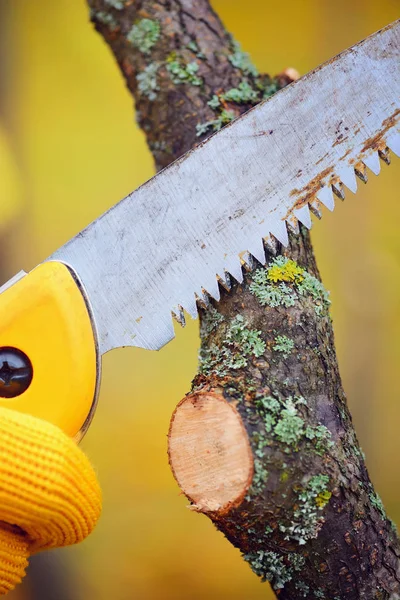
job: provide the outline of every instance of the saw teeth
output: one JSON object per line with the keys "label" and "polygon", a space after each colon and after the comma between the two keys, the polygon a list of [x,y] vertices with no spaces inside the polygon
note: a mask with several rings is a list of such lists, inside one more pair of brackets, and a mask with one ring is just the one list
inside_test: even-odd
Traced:
{"label": "saw teeth", "polygon": [[366,184],[368,180],[368,178],[365,165],[362,163],[357,163],[354,168],[355,172],[357,176],[362,182]]}
{"label": "saw teeth", "polygon": [[334,211],[335,205],[333,194],[331,187],[332,186],[324,186],[318,191],[316,195],[319,201],[321,201],[330,211]]}
{"label": "saw teeth", "polygon": [[374,152],[368,156],[364,157],[363,158],[363,162],[375,175],[379,175],[380,171],[380,164],[379,157],[377,152]]}
{"label": "saw teeth", "polygon": [[339,182],[334,183],[336,184],[332,184],[332,189],[334,194],[341,200],[345,200],[345,193],[343,187],[343,185]]}
{"label": "saw teeth", "polygon": [[[210,295],[203,287],[202,289],[202,293],[200,297],[198,294],[195,294],[196,300],[198,307],[200,306],[202,308],[207,309],[211,306]],[[218,296],[218,300],[216,297],[217,302],[220,298]]]}
{"label": "saw teeth", "polygon": [[298,220],[292,213],[286,220],[287,225],[293,233],[297,235],[300,233],[300,229]]}
{"label": "saw teeth", "polygon": [[357,182],[355,173],[353,167],[343,167],[336,172],[340,180],[351,192],[356,193],[357,189]]}
{"label": "saw teeth", "polygon": [[278,252],[278,244],[276,240],[273,236],[268,236],[264,238],[264,243],[268,252],[274,256],[276,256]]}
{"label": "saw teeth", "polygon": [[308,205],[304,205],[304,206],[298,209],[294,210],[294,214],[297,219],[307,228],[310,229],[312,225],[311,217],[310,215],[310,211]]}
{"label": "saw teeth", "polygon": [[322,215],[320,203],[318,197],[314,198],[309,202],[309,206],[311,211],[318,219],[322,219]]}
{"label": "saw teeth", "polygon": [[399,157],[400,157],[400,133],[396,132],[390,136],[387,140],[387,145],[390,149],[395,154]]}
{"label": "saw teeth", "polygon": [[183,309],[179,304],[175,309],[171,311],[172,316],[174,320],[175,320],[183,327],[185,327],[186,323],[185,317],[184,314]]}
{"label": "saw teeth", "polygon": [[205,303],[209,305],[209,297],[211,297],[218,301],[220,300],[220,292],[217,279],[216,277],[213,277],[207,285],[206,283],[206,287],[202,289],[202,294],[205,298]]}
{"label": "saw teeth", "polygon": [[245,272],[250,272],[254,269],[256,265],[256,261],[255,259],[250,252],[246,251],[246,252],[242,253],[241,257],[242,259],[242,267],[247,271]]}
{"label": "saw teeth", "polygon": [[286,224],[290,231],[297,235],[298,234],[300,233],[299,223],[297,218],[295,215],[295,210],[294,208],[292,212],[286,219]]}
{"label": "saw teeth", "polygon": [[323,185],[309,203],[299,208],[293,208],[292,212],[286,220],[274,221],[270,228],[270,235],[254,241],[249,249],[235,256],[226,257],[225,267],[223,276],[217,275],[214,286],[211,282],[208,287],[202,289],[202,295],[194,294],[193,299],[183,303],[183,308],[180,304],[171,312],[172,316],[183,328],[186,323],[184,309],[193,319],[198,316],[197,306],[207,309],[211,306],[210,297],[217,301],[220,301],[220,288],[228,292],[233,288],[231,282],[232,276],[240,285],[243,281],[243,270],[251,273],[259,264],[266,265],[266,251],[274,256],[281,250],[281,245],[289,246],[288,227],[295,233],[299,234],[299,222],[310,230],[312,224],[310,211],[318,218],[322,218],[321,203],[332,212],[335,207],[334,195],[343,200],[345,199],[344,185],[355,194],[357,190],[357,177],[364,183],[368,182],[367,168],[377,176],[380,172],[380,160],[389,165],[391,161],[390,156],[390,150],[400,157],[400,134],[396,131],[386,141],[386,146],[363,156],[361,160],[353,166],[342,165],[335,171],[336,177],[330,178],[336,182],[329,185]]}
{"label": "saw teeth", "polygon": [[197,305],[196,300],[196,296],[194,292],[190,297],[188,297],[186,301],[184,301],[182,305],[185,312],[186,312],[190,315],[192,319],[196,319],[198,315]]}
{"label": "saw teeth", "polygon": [[240,260],[239,256],[231,256],[227,262],[225,268],[232,277],[240,284],[243,282],[243,274]]}
{"label": "saw teeth", "polygon": [[224,290],[228,292],[230,292],[232,287],[230,278],[229,274],[225,270],[223,278],[219,275],[217,275],[217,281],[220,287]]}
{"label": "saw teeth", "polygon": [[390,165],[391,161],[390,155],[390,151],[388,147],[385,148],[378,151],[379,157],[385,164]]}
{"label": "saw teeth", "polygon": [[270,231],[271,233],[283,246],[287,247],[289,243],[289,241],[286,223],[285,221],[276,221],[273,225]]}
{"label": "saw teeth", "polygon": [[253,241],[252,245],[248,248],[248,251],[252,257],[254,257],[260,264],[265,265],[266,261],[265,249],[264,248],[263,240],[261,237],[258,239]]}

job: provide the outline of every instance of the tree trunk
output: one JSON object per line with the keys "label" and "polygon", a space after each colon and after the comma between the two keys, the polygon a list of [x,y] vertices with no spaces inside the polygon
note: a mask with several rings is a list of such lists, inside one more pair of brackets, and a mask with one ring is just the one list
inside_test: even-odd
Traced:
{"label": "tree trunk", "polygon": [[[200,368],[191,392],[178,406],[172,419],[169,437],[170,463],[180,486],[191,501],[193,509],[206,514],[238,549],[256,574],[269,581],[279,598],[293,600],[301,598],[352,599],[400,599],[400,548],[396,532],[370,482],[348,410],[340,379],[329,312],[329,296],[321,284],[308,232],[301,227],[298,235],[291,234],[289,247],[266,248],[267,264],[246,273],[243,284],[231,280],[231,290],[222,292],[221,301],[200,310],[201,330]],[[88,0],[93,22],[112,49],[136,103],[138,121],[145,133],[158,170],[164,167],[219,128],[297,77],[292,69],[274,78],[259,74],[245,53],[226,31],[206,0]]]}

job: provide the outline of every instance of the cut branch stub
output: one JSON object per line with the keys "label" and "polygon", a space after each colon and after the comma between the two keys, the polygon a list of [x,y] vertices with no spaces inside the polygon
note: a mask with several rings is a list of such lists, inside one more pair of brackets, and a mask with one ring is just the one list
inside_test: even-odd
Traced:
{"label": "cut branch stub", "polygon": [[191,508],[200,512],[223,514],[241,503],[253,479],[253,457],[247,434],[240,416],[235,407],[227,402],[218,390],[188,394],[178,405],[172,417],[169,434],[169,459],[172,470],[180,488],[193,504]]}

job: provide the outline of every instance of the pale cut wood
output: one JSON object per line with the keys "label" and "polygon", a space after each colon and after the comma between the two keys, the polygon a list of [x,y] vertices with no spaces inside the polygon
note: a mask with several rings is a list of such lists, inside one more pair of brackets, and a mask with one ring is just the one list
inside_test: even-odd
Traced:
{"label": "pale cut wood", "polygon": [[228,403],[220,393],[200,392],[191,394],[184,398],[177,407],[172,417],[169,434],[169,457],[171,468],[180,488],[193,503],[190,508],[202,512],[224,512],[242,501],[251,483],[253,476],[253,458],[247,434],[240,417],[233,405]]}

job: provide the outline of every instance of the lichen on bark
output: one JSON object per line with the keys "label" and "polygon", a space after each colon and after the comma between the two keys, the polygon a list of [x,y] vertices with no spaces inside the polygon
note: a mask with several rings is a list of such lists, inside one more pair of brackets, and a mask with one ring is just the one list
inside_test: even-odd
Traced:
{"label": "lichen on bark", "polygon": [[[320,282],[314,260],[304,252],[309,233],[301,229],[300,237],[291,236],[289,249],[275,257],[270,254],[266,265],[246,274],[244,284],[235,286],[211,312],[213,327],[203,331],[200,365],[211,349],[213,354],[230,344],[229,325],[239,314],[250,330],[259,333],[259,343],[264,342],[265,351],[258,357],[242,351],[246,359],[241,367],[232,369],[229,362],[195,378],[194,387],[197,391],[207,387],[223,389],[225,400],[234,403],[243,420],[253,451],[255,471],[253,481],[242,504],[227,515],[210,515],[218,527],[239,548],[255,573],[270,582],[281,598],[395,598],[398,593],[398,540],[378,500],[372,500],[374,493],[348,411],[337,367],[327,293]],[[292,342],[295,350],[287,354],[276,351],[276,333]],[[284,286],[287,290],[281,303],[266,287]],[[375,561],[380,562],[379,573],[374,570]],[[240,348],[235,346],[235,354],[241,356]],[[297,570],[291,564],[298,559]]]}
{"label": "lichen on bark", "polygon": [[[233,281],[230,292],[221,289],[221,301],[200,310],[201,333],[200,370],[193,382],[193,391],[218,389],[239,413],[254,456],[254,477],[242,501],[223,512],[204,511],[241,553],[256,574],[271,583],[280,599],[308,598],[386,600],[400,598],[400,549],[397,536],[370,481],[352,423],[338,371],[329,306],[329,296],[320,281],[308,232],[301,227],[299,235],[291,235],[287,250],[277,244],[275,255],[267,251],[267,264],[245,274],[243,285]],[[206,0],[88,0],[93,22],[114,53],[136,105],[137,118],[146,135],[158,169],[163,168],[212,133],[291,81],[290,71],[275,77],[259,74],[249,58],[227,32]]]}
{"label": "lichen on bark", "polygon": [[137,120],[146,133],[158,169],[164,167],[203,139],[206,134],[217,130],[258,102],[289,82],[292,77],[283,73],[274,79],[266,75],[259,75],[248,56],[225,30],[208,3],[191,1],[168,1],[88,0],[91,18],[96,27],[111,47],[123,73],[129,89],[135,98]]}

